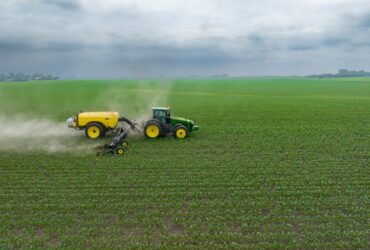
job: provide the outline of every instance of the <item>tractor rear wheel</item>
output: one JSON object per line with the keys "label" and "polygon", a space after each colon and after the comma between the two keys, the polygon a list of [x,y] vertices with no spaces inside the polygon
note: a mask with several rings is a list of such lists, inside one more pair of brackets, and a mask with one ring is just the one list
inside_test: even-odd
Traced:
{"label": "tractor rear wheel", "polygon": [[85,132],[86,136],[92,139],[96,139],[104,135],[105,133],[105,129],[101,124],[97,123],[89,123],[86,127]]}
{"label": "tractor rear wheel", "polygon": [[187,128],[183,125],[179,125],[175,127],[175,131],[174,136],[179,139],[183,139],[187,137],[189,133],[188,132]]}
{"label": "tractor rear wheel", "polygon": [[163,135],[163,128],[161,124],[157,121],[153,120],[149,120],[145,125],[144,129],[144,133],[146,137],[152,139],[157,138],[162,135]]}

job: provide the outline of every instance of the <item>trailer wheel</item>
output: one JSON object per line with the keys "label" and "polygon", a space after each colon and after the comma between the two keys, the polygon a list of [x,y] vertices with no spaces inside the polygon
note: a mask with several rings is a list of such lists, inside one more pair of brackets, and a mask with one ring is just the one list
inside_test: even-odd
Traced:
{"label": "trailer wheel", "polygon": [[105,134],[105,130],[103,126],[101,124],[97,123],[89,123],[86,127],[85,132],[86,136],[92,139],[96,139],[104,135]]}
{"label": "trailer wheel", "polygon": [[122,147],[117,147],[115,150],[115,154],[121,156],[123,156],[125,153],[125,149]]}
{"label": "trailer wheel", "polygon": [[123,147],[127,147],[129,145],[128,141],[125,140],[121,142],[121,146]]}

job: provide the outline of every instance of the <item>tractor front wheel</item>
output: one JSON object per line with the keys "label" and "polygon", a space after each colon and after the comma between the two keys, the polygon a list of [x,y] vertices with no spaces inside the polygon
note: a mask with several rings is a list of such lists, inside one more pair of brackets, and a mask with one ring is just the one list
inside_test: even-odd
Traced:
{"label": "tractor front wheel", "polygon": [[188,136],[188,132],[187,128],[183,125],[179,125],[175,127],[175,134],[174,134],[176,138],[181,139],[183,139],[187,137]]}
{"label": "tractor front wheel", "polygon": [[160,123],[154,120],[152,120],[147,122],[144,128],[144,133],[147,138],[151,138],[152,139],[157,138],[163,134],[163,129]]}
{"label": "tractor front wheel", "polygon": [[87,125],[85,131],[86,136],[92,139],[96,139],[104,135],[105,131],[104,127],[101,124],[97,123],[91,123]]}

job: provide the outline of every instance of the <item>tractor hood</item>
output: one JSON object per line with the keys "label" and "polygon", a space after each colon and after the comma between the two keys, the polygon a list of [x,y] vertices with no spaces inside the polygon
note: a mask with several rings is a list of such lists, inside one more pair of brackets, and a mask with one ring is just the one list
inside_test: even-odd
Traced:
{"label": "tractor hood", "polygon": [[184,118],[180,117],[171,117],[171,120],[179,122],[192,123],[194,123],[194,121]]}
{"label": "tractor hood", "polygon": [[199,130],[199,127],[196,125],[195,124],[193,120],[188,119],[180,117],[171,117],[171,119],[173,124],[180,123],[185,124],[189,124],[190,128],[189,129],[193,131]]}

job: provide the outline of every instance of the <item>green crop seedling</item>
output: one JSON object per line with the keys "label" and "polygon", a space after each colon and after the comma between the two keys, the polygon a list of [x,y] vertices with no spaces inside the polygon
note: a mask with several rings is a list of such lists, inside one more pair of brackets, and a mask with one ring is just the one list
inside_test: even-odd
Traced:
{"label": "green crop seedling", "polygon": [[[5,83],[0,83],[0,104],[7,112],[0,118],[4,126],[0,131],[0,249],[23,248],[154,248],[182,249],[186,248],[215,249],[223,248],[262,249],[364,249],[368,248],[369,177],[370,78],[343,78],[321,79],[299,78],[236,78],[209,80],[176,80],[164,82],[160,80],[82,80]],[[145,140],[142,133],[129,132],[129,152],[123,157],[95,157],[95,147],[112,141],[114,135],[110,134],[96,140],[89,139],[65,126],[65,118],[77,110],[125,110],[125,115],[144,128],[145,122],[153,118],[148,111],[155,105],[170,107],[176,113],[192,119],[201,126],[201,133],[193,133],[184,141],[167,137],[157,140]]]}

